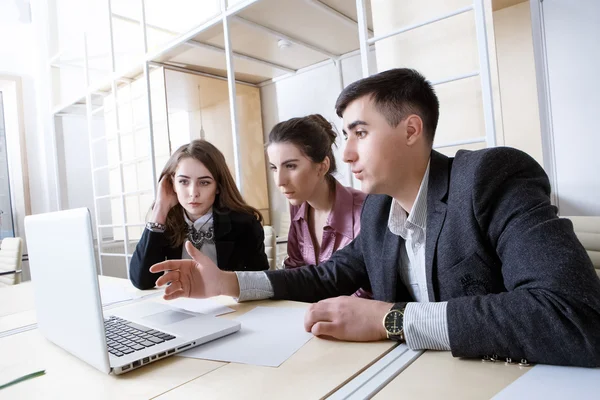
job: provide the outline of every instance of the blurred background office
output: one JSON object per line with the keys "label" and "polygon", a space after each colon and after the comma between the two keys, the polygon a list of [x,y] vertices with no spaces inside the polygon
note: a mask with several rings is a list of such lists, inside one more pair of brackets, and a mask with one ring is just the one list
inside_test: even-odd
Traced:
{"label": "blurred background office", "polygon": [[[415,67],[433,82],[442,104],[435,149],[451,156],[459,150],[509,145],[526,151],[547,170],[553,189],[552,198],[562,216],[582,216],[593,232],[595,224],[589,217],[600,217],[600,158],[595,154],[600,148],[600,97],[599,2],[592,0],[419,0],[119,0],[0,0],[0,238],[24,236],[23,219],[25,215],[86,206],[92,211],[99,273],[127,278],[127,266],[141,233],[154,195],[158,173],[173,150],[197,137],[209,140],[222,151],[246,201],[260,211],[279,239],[276,266],[282,263],[289,220],[287,203],[272,180],[264,150],[265,137],[278,121],[319,112],[342,130],[332,105],[344,86],[362,77],[396,67]],[[342,164],[337,176],[342,184],[361,188]],[[344,143],[340,137],[336,155],[340,161]],[[30,278],[25,261],[21,278]]]}

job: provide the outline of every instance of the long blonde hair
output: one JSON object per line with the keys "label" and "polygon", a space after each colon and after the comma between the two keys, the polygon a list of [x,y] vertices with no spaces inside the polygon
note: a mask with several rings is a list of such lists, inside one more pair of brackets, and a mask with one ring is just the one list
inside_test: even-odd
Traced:
{"label": "long blonde hair", "polygon": [[[238,189],[226,163],[224,155],[210,142],[203,140],[195,140],[187,144],[179,147],[170,157],[160,175],[159,182],[163,177],[168,176],[172,185],[173,178],[180,161],[185,158],[192,158],[202,163],[210,172],[214,178],[217,185],[217,192],[213,206],[213,213],[225,213],[229,211],[236,211],[254,216],[262,224],[263,218],[259,211],[246,203]],[[169,210],[166,221],[166,232],[173,248],[182,245],[187,237],[187,225],[183,216],[183,207],[179,203]]]}

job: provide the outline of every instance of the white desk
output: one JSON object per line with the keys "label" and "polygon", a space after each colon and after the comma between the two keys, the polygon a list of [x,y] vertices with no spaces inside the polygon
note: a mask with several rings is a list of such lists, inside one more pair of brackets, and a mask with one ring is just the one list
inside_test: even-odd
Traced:
{"label": "white desk", "polygon": [[450,352],[427,351],[417,359],[405,370],[373,397],[377,400],[394,399],[400,398],[426,400],[472,400],[490,399],[499,392],[529,370],[529,367],[520,367],[516,365],[508,365],[500,361],[494,363],[471,359],[467,360],[452,357]]}
{"label": "white desk", "polygon": [[[20,370],[23,374],[46,368],[46,375],[29,380],[0,391],[0,398],[21,399],[38,398],[53,399],[76,398],[107,399],[140,399],[157,398],[161,400],[184,398],[221,399],[313,399],[327,397],[383,356],[394,346],[392,342],[364,343],[351,343],[313,338],[278,368],[274,368],[177,357],[170,357],[121,376],[105,375],[47,341],[35,329],[0,339],[0,376],[6,371]],[[529,370],[515,365],[506,365],[502,362],[486,363],[476,360],[454,359],[449,352],[427,351],[374,396],[376,400],[406,398],[431,399],[486,399],[492,397]],[[0,291],[0,331],[6,326],[17,327],[21,324],[35,322],[32,299],[32,288],[29,282]],[[258,306],[277,307],[307,307],[303,303],[280,301],[262,301],[237,304],[232,299],[223,297],[217,300],[237,311],[219,318],[233,318]],[[100,282],[119,282],[135,291],[126,280],[102,277]]]}
{"label": "white desk", "polygon": [[[157,397],[162,399],[185,398],[213,398],[260,399],[277,398],[306,399],[321,398],[331,393],[380,357],[393,347],[392,342],[364,343],[351,343],[313,338],[296,353],[278,368],[271,368],[177,357],[170,357],[121,376],[105,375],[47,341],[36,329],[0,338],[0,377],[3,371],[21,371],[25,374],[40,369],[45,369],[47,374],[12,386],[0,391],[0,398],[23,399],[31,398],[60,399],[68,398],[105,399],[145,399]],[[16,305],[13,301],[0,303],[0,326],[18,326],[18,322],[36,320],[32,310],[23,310],[23,304],[33,305],[30,284],[22,284],[11,288],[11,293],[22,302]],[[265,301],[237,304],[232,299],[220,298],[219,300],[237,311],[221,317],[233,318],[258,306],[284,307],[307,307],[302,303],[279,301]],[[130,285],[128,281],[121,279],[122,285]],[[101,277],[101,283],[111,278]],[[8,297],[8,292],[1,295]]]}

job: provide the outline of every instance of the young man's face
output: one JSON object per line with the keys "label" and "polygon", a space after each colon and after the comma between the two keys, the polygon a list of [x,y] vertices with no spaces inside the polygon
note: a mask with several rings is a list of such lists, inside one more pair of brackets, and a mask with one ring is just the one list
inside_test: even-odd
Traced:
{"label": "young man's face", "polygon": [[375,107],[369,96],[365,96],[355,100],[348,105],[342,115],[344,128],[347,138],[346,146],[344,150],[344,161],[350,164],[354,177],[360,181],[362,191],[369,194],[386,194],[392,196],[405,181],[408,174],[407,168],[411,168],[411,160],[410,156],[411,148],[407,146],[407,128],[406,121],[403,121],[395,127],[390,126],[385,117]]}

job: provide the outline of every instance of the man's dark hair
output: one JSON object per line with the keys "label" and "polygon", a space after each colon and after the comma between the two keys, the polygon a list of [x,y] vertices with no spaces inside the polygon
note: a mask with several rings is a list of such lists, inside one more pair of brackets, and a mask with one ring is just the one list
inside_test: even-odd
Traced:
{"label": "man's dark hair", "polygon": [[417,114],[422,120],[426,136],[432,144],[439,117],[439,101],[431,84],[418,72],[412,69],[404,68],[399,68],[382,72],[355,82],[346,87],[339,96],[335,106],[337,115],[341,117],[348,105],[355,100],[364,96],[371,96],[376,108],[386,119],[390,126],[395,127],[403,120],[411,114]]}

